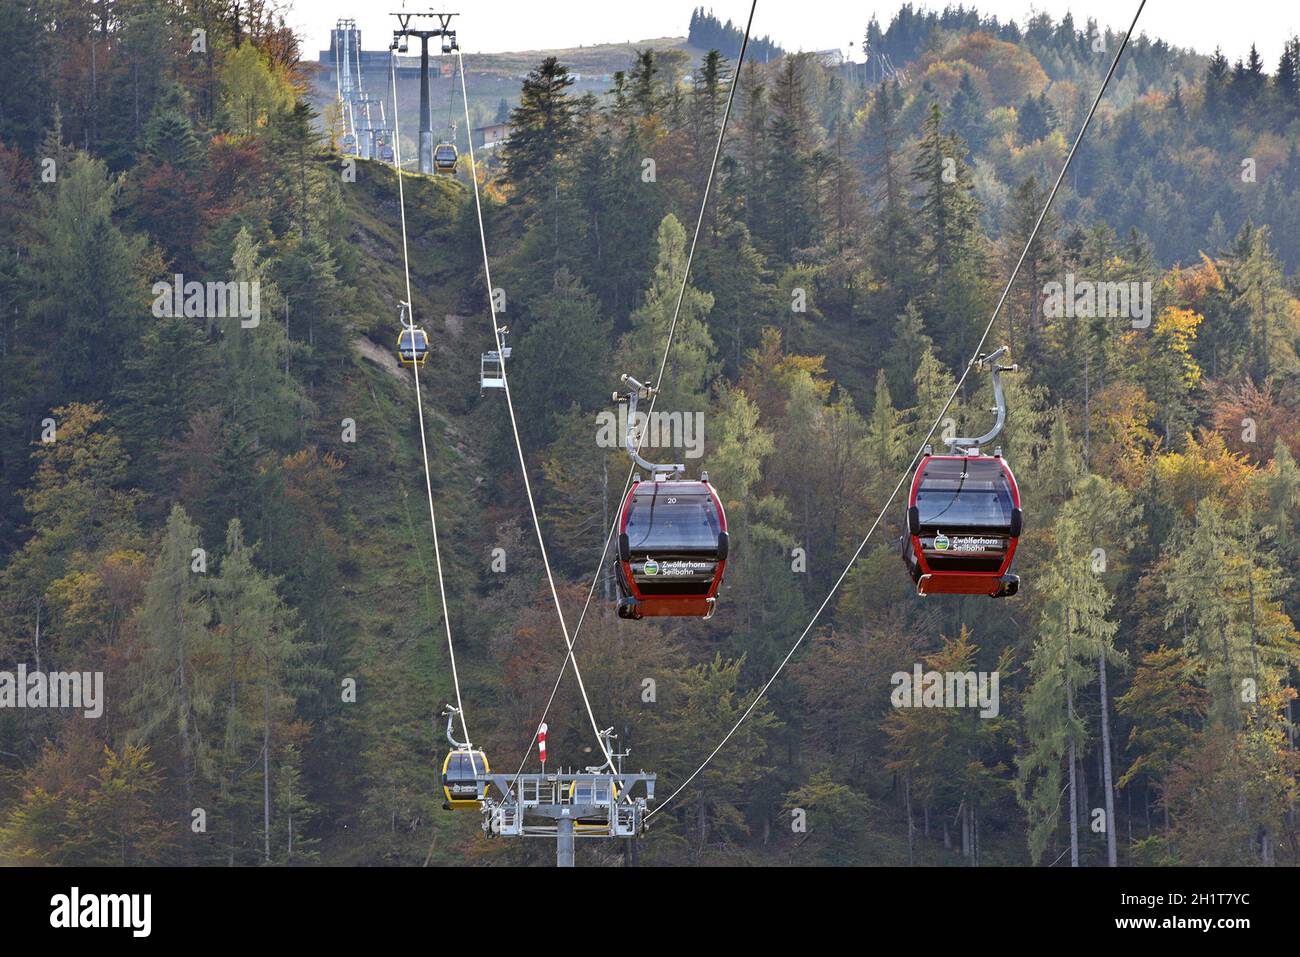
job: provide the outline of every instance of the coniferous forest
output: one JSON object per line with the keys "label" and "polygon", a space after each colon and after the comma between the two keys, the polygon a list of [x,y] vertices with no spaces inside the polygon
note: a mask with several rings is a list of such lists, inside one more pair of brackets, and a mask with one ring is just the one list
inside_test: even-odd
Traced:
{"label": "coniferous forest", "polygon": [[[402,195],[394,165],[344,155],[338,111],[320,99],[316,63],[273,0],[0,0],[0,672],[0,822],[0,863],[24,865],[550,865],[554,844],[485,837],[478,813],[443,810],[444,706],[460,695],[469,731],[497,772],[539,771],[533,733],[546,710],[548,770],[601,764],[586,705],[635,768],[658,773],[654,820],[641,840],[580,841],[581,865],[1263,866],[1300,864],[1295,694],[1300,662],[1300,39],[1273,64],[1250,50],[1184,50],[1137,30],[1045,217],[1035,224],[1124,36],[1081,17],[996,19],[969,7],[915,8],[861,23],[858,63],[792,50],[762,11],[739,69],[744,25],[698,9],[678,52],[641,48],[599,93],[579,92],[562,56],[540,53],[508,104],[509,140],[444,176],[417,173],[414,103],[402,105]],[[658,408],[704,424],[698,441],[644,452],[707,473],[726,510],[730,554],[714,617],[618,618],[613,545],[600,562],[630,463],[620,441],[601,440],[622,372],[653,383],[672,326]],[[967,366],[1024,251],[983,351],[1006,345],[1006,426],[995,443],[1015,474],[1023,507],[1015,596],[918,594],[900,555],[914,452],[993,425],[991,376]],[[898,675],[995,674],[995,707],[899,706]],[[16,675],[100,674],[99,714],[40,704]],[[429,335],[419,397],[395,350],[405,286],[403,216],[409,245],[412,317]],[[489,299],[509,331],[508,377],[528,486],[503,390],[480,389],[482,354],[496,348]],[[584,686],[568,667],[547,710],[567,650],[529,508],[530,489],[569,634]],[[232,285],[225,316],[171,287],[177,279]],[[714,153],[730,94],[735,94],[715,172]],[[481,193],[487,283],[472,174]]]}

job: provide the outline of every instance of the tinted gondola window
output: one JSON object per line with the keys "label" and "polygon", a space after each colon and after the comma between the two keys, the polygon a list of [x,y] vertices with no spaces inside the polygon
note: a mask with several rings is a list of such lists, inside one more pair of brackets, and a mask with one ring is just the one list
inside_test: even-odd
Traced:
{"label": "tinted gondola window", "polygon": [[669,490],[661,486],[657,489],[638,490],[634,495],[629,514],[626,531],[630,547],[635,550],[712,550],[717,548],[721,527],[718,513],[711,496],[704,492],[683,493]]}
{"label": "tinted gondola window", "polygon": [[452,755],[447,767],[447,776],[449,780],[464,781],[473,781],[477,774],[486,773],[484,759],[479,755],[472,755],[461,752]]}
{"label": "tinted gondola window", "polygon": [[920,524],[924,526],[1009,527],[1013,508],[1011,486],[998,460],[931,459],[926,466],[916,496]]}

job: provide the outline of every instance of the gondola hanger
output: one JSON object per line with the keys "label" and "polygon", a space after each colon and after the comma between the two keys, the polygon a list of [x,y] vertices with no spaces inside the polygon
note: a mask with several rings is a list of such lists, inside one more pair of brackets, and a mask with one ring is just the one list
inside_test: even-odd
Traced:
{"label": "gondola hanger", "polygon": [[1017,365],[998,365],[998,359],[1009,351],[1005,345],[991,354],[979,356],[970,366],[992,371],[996,419],[993,429],[978,438],[957,437],[945,439],[950,452],[938,456],[926,445],[911,484],[906,511],[906,528],[900,542],[901,555],[920,594],[965,594],[1009,597],[1018,593],[1019,577],[1008,573],[1024,523],[1019,488],[1000,447],[988,454],[981,451],[996,439],[1005,425],[1006,409],[1000,373],[1017,370]]}
{"label": "gondola hanger", "polygon": [[488,390],[505,390],[505,361],[511,358],[511,347],[506,345],[509,328],[502,325],[499,330],[499,349],[481,354],[480,377],[480,396]]}
{"label": "gondola hanger", "polygon": [[654,482],[678,480],[684,477],[685,469],[684,463],[654,464],[643,458],[638,451],[638,436],[636,428],[637,405],[639,399],[652,399],[659,391],[655,388],[643,384],[628,374],[622,374],[621,381],[632,387],[628,393],[613,393],[613,401],[617,404],[627,404],[628,408],[625,447],[630,457],[636,464],[649,472]]}
{"label": "gondola hanger", "polygon": [[402,300],[399,319],[401,326],[396,348],[399,360],[403,366],[423,366],[428,357],[428,337],[424,330],[413,323],[411,307],[408,302]]}
{"label": "gondola hanger", "polygon": [[722,583],[729,547],[726,517],[721,500],[704,472],[699,480],[687,480],[683,463],[652,463],[638,452],[637,401],[654,397],[656,390],[625,374],[620,379],[631,387],[628,393],[612,395],[615,403],[628,405],[625,447],[632,461],[651,475],[647,482],[636,475],[622,504],[619,517],[615,577],[620,595],[616,611],[621,618],[636,620],[646,617],[686,617],[711,618],[716,608],[717,593]]}
{"label": "gondola hanger", "polygon": [[[996,413],[996,419],[993,428],[986,434],[977,438],[950,438],[944,440],[954,454],[980,454],[980,450],[995,440],[1002,432],[1006,419],[1006,405],[1001,379],[1001,373],[1019,371],[1018,364],[1001,365],[996,362],[1002,356],[1009,353],[1009,348],[1003,345],[990,354],[978,356],[970,365],[977,370],[990,369],[994,392],[995,406],[990,411]],[[1000,456],[1000,449],[993,454]]]}
{"label": "gondola hanger", "polygon": [[469,741],[458,741],[455,735],[454,724],[460,713],[460,709],[447,703],[442,714],[447,718],[446,736],[452,746],[442,764],[442,783],[444,794],[444,809],[480,809],[486,794],[486,782],[482,780],[491,770],[483,750],[475,749]]}

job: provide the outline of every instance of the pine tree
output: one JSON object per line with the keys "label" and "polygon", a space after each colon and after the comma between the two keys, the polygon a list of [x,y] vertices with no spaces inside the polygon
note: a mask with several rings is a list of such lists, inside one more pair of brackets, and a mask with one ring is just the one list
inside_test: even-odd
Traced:
{"label": "pine tree", "polygon": [[324,173],[317,162],[325,145],[315,126],[320,116],[308,103],[300,101],[276,115],[270,125],[270,147],[277,161],[277,193],[287,199],[292,197],[292,204],[282,211],[287,214],[292,210],[292,222],[301,236],[310,237],[313,233],[317,210],[312,201],[323,193]]}
{"label": "pine tree", "polygon": [[1175,76],[1170,97],[1166,107],[1173,118],[1175,135],[1180,135],[1188,118],[1187,108],[1183,98],[1181,81]]}
{"label": "pine tree", "polygon": [[[928,822],[931,810],[938,812],[947,839],[949,821],[961,820],[961,854],[974,866],[979,866],[979,822],[982,810],[995,803],[1005,788],[1005,768],[999,757],[1006,738],[1008,718],[1001,715],[984,715],[968,701],[968,708],[895,707],[882,722],[891,759],[886,766],[902,777],[908,824],[909,863],[913,863],[915,838],[914,805],[921,804]],[[963,626],[957,639],[943,637],[941,649],[920,659],[925,671],[947,675],[975,673],[978,648],[971,642],[969,631]],[[994,673],[1007,674],[1011,664],[1009,654],[1004,654]]]}
{"label": "pine tree", "polygon": [[902,167],[902,132],[899,127],[898,109],[893,91],[883,82],[873,94],[863,133],[863,145],[866,179],[871,188],[870,198],[875,216],[873,227],[877,242],[872,244],[869,262],[873,273],[880,278],[887,291],[885,296],[888,314],[897,314],[919,286],[912,259],[912,250],[916,248],[917,236],[907,204],[904,174]]}
{"label": "pine tree", "polygon": [[[913,377],[916,405],[909,417],[909,429],[906,441],[907,449],[919,448],[932,426],[936,426],[931,442],[936,445],[945,433],[945,423],[939,420],[945,404],[953,394],[956,386],[956,379],[935,355],[928,343],[923,349]],[[960,415],[959,399],[955,399],[943,417],[952,419],[954,430]]]}
{"label": "pine tree", "polygon": [[660,113],[665,101],[662,80],[654,48],[647,48],[636,53],[632,68],[628,75],[628,85],[629,99],[633,114],[643,120],[652,121]]}
{"label": "pine tree", "polygon": [[917,259],[925,274],[927,290],[920,300],[925,304],[925,316],[939,340],[948,343],[954,354],[966,355],[981,308],[981,289],[984,283],[985,266],[978,235],[980,212],[970,169],[963,158],[967,148],[954,134],[944,133],[938,103],[932,103],[922,128],[917,160],[910,174],[919,192],[919,205],[913,218],[919,233]]}
{"label": "pine tree", "polygon": [[1017,111],[1017,136],[1022,144],[1031,144],[1047,136],[1051,129],[1047,117],[1044,112],[1042,99],[1029,94],[1025,99]]}
{"label": "pine tree", "polygon": [[736,97],[737,144],[734,169],[724,166],[724,184],[727,193],[734,197],[733,203],[741,209],[746,225],[754,236],[767,236],[773,199],[768,190],[770,154],[766,147],[770,113],[767,88],[758,66],[751,60],[739,73]]}
{"label": "pine tree", "polygon": [[[1032,359],[1036,353],[1041,322],[1041,293],[1046,276],[1054,269],[1057,260],[1056,233],[1059,223],[1055,214],[1049,211],[1029,248],[1020,271],[1017,285],[1004,313],[1008,332],[1008,342],[1013,356],[1017,356],[1017,315],[1024,330],[1023,345],[1024,354]],[[1032,175],[1016,188],[1008,208],[1004,234],[1003,262],[1007,265],[1007,276],[1024,251],[1046,201],[1046,191]]]}
{"label": "pine tree", "polygon": [[511,136],[502,148],[506,177],[513,190],[512,199],[535,211],[542,209],[559,186],[565,158],[575,139],[574,107],[565,90],[575,82],[566,68],[554,57],[547,57],[540,65],[529,73],[522,86],[520,104],[510,114]]}
{"label": "pine tree", "polygon": [[[772,769],[763,763],[768,747],[763,735],[780,725],[767,703],[760,702],[732,739],[697,779],[699,785],[684,793],[671,812],[685,826],[691,859],[698,860],[709,842],[738,840],[749,832],[740,806],[749,790]],[[687,669],[674,679],[682,708],[659,721],[658,735],[681,745],[659,763],[661,777],[671,781],[683,781],[693,768],[696,755],[704,754],[727,732],[753,700],[756,691],[744,692],[738,683],[744,659],[726,661],[718,654],[712,661]]]}
{"label": "pine tree", "polygon": [[694,76],[692,87],[690,116],[692,165],[694,169],[693,181],[702,195],[703,189],[716,147],[717,136],[726,102],[726,89],[734,78],[734,72],[727,61],[717,49],[711,49],[705,56]]}
{"label": "pine tree", "polygon": [[762,328],[753,318],[768,311],[768,303],[775,303],[776,294],[769,280],[763,256],[755,247],[748,229],[743,222],[730,220],[701,236],[692,272],[696,287],[714,296],[714,305],[708,316],[711,337],[718,346],[724,369],[734,378],[739,378],[744,355],[759,345]]}
{"label": "pine tree", "polygon": [[1229,517],[1221,501],[1209,496],[1198,503],[1192,522],[1182,522],[1166,542],[1166,627],[1176,626],[1182,633],[1184,646],[1203,665],[1212,699],[1211,717],[1217,724],[1235,730],[1242,728],[1248,711],[1256,711],[1267,694],[1276,690],[1285,670],[1300,652],[1300,641],[1294,623],[1280,613],[1277,602],[1289,584],[1263,547],[1264,533],[1256,526],[1250,511]]}
{"label": "pine tree", "polygon": [[78,152],[58,171],[57,190],[46,216],[37,224],[41,241],[34,245],[26,270],[31,290],[31,313],[42,322],[49,349],[59,357],[60,394],[67,400],[87,400],[106,397],[137,324],[148,315],[149,283],[146,279],[145,238],[125,234],[113,221],[121,181],[110,176],[105,163]]}
{"label": "pine tree", "polygon": [[687,233],[675,216],[668,214],[660,224],[658,230],[658,259],[650,287],[646,290],[644,302],[631,316],[632,327],[620,343],[619,358],[623,368],[642,382],[652,384],[659,368],[679,295],[682,301],[660,396],[656,406],[656,411],[702,411],[707,400],[707,388],[716,370],[714,344],[708,330],[707,317],[713,305],[713,297],[688,284],[682,292],[687,260]]}
{"label": "pine tree", "polygon": [[872,411],[867,421],[867,430],[865,446],[867,461],[872,479],[869,483],[875,499],[882,502],[896,473],[903,462],[904,450],[902,439],[904,428],[892,402],[884,369],[879,369],[877,373]]}
{"label": "pine tree", "polygon": [[284,301],[282,315],[288,326],[286,333],[293,371],[298,379],[313,382],[343,361],[348,354],[349,346],[345,288],[339,277],[340,268],[322,231],[317,229],[304,237],[292,232],[276,258],[275,288]]}
{"label": "pine tree", "polygon": [[949,106],[949,123],[951,128],[968,148],[968,152],[963,158],[968,161],[975,155],[981,153],[991,137],[991,131],[982,97],[968,70],[963,70],[962,78]]}
{"label": "pine tree", "polygon": [[[284,302],[275,285],[266,279],[266,266],[260,256],[260,248],[246,228],[238,233],[231,262],[233,281],[259,287],[259,315],[254,326],[251,319],[227,318],[220,321],[220,354],[222,362],[218,377],[221,393],[225,398],[228,422],[243,429],[253,443],[287,443],[300,431],[302,418],[312,409],[299,383],[286,372],[289,345],[283,320]],[[215,325],[215,317],[208,317],[209,325]]]}
{"label": "pine tree", "polygon": [[1164,427],[1164,439],[1167,444],[1181,435],[1192,420],[1193,394],[1200,381],[1202,372],[1193,355],[1192,348],[1203,317],[1190,310],[1167,308],[1157,317],[1148,355],[1149,393],[1161,410],[1160,417]]}
{"label": "pine tree", "polygon": [[942,132],[942,117],[937,102],[932,102],[923,126],[917,161],[910,174],[921,192],[918,220],[924,237],[925,261],[939,288],[938,297],[942,301],[947,269],[968,247],[973,239],[978,217],[969,168],[962,158],[964,146],[951,135]]}
{"label": "pine tree", "polygon": [[618,443],[611,448],[593,443],[592,434],[595,418],[591,412],[575,405],[563,412],[554,414],[550,430],[553,436],[540,462],[546,485],[542,515],[546,528],[548,544],[553,542],[553,559],[573,574],[587,576],[594,556],[600,554],[616,510],[621,504],[618,498],[627,469],[622,435],[611,436]]}
{"label": "pine tree", "polygon": [[[1026,730],[1030,747],[1018,760],[1017,793],[1030,818],[1029,850],[1034,861],[1041,860],[1058,822],[1063,760],[1068,780],[1071,866],[1079,866],[1079,835],[1080,811],[1076,764],[1087,735],[1078,707],[1078,693],[1089,682],[1088,660],[1096,662],[1100,681],[1105,682],[1107,660],[1117,664],[1121,659],[1113,644],[1118,625],[1106,618],[1114,602],[1103,580],[1093,569],[1093,543],[1096,530],[1088,524],[1096,516],[1086,503],[1063,512],[1056,522],[1057,545],[1054,560],[1040,584],[1045,598],[1039,637],[1030,661],[1031,683],[1025,695]],[[1107,789],[1107,830],[1112,862],[1114,816],[1110,793]],[[1103,746],[1109,747],[1107,727],[1103,726]],[[1102,709],[1110,707],[1103,694]]]}
{"label": "pine tree", "polygon": [[765,236],[784,259],[791,259],[795,251],[812,245],[818,240],[813,231],[815,216],[809,188],[810,160],[807,138],[810,120],[805,99],[804,79],[805,61],[801,56],[788,56],[783,60],[773,86],[771,98],[772,116],[766,133],[770,155],[767,164],[770,189],[779,199],[772,214],[771,231]]}
{"label": "pine tree", "polygon": [[1266,381],[1276,364],[1295,366],[1295,353],[1285,338],[1286,320],[1282,313],[1290,307],[1281,287],[1282,270],[1270,245],[1270,230],[1266,225],[1251,230],[1246,238],[1245,250],[1238,248],[1230,275],[1237,294],[1232,304],[1246,313],[1251,346],[1251,376],[1258,382]]}
{"label": "pine tree", "polygon": [[1213,122],[1222,122],[1221,118],[1223,114],[1222,106],[1225,98],[1229,79],[1229,65],[1220,48],[1216,47],[1207,67],[1203,85],[1203,111]]}
{"label": "pine tree", "polygon": [[166,445],[179,439],[193,414],[208,401],[203,352],[206,343],[200,328],[191,319],[164,317],[150,323],[134,353],[124,363],[119,382],[114,392],[114,422],[131,459],[134,484],[149,485],[151,479],[156,479],[159,455]]}
{"label": "pine tree", "polygon": [[[225,716],[220,762],[220,793],[226,818],[226,862],[231,865],[259,858],[272,862],[271,794],[279,791],[280,767],[298,763],[297,752],[280,739],[292,714],[294,701],[292,676],[301,656],[293,613],[277,594],[278,581],[261,573],[253,564],[254,548],[245,543],[241,521],[233,518],[228,525],[225,552],[212,591],[217,620],[215,643],[221,650],[222,670],[220,693]],[[239,782],[245,769],[252,763],[260,763],[262,775],[261,795],[249,795]],[[259,831],[263,840],[260,856],[253,839]],[[260,804],[261,829],[249,826],[260,817],[254,810]],[[285,853],[285,848],[275,848],[274,857]]]}
{"label": "pine tree", "polygon": [[1277,69],[1272,80],[1273,91],[1277,101],[1278,118],[1275,122],[1276,128],[1281,129],[1300,112],[1300,39],[1291,36],[1284,45]]}
{"label": "pine tree", "polygon": [[1049,444],[1045,454],[1035,460],[1035,484],[1041,496],[1039,508],[1044,509],[1043,524],[1050,524],[1054,510],[1066,502],[1076,482],[1086,473],[1079,451],[1070,434],[1069,419],[1064,406],[1058,406],[1053,414]]}
{"label": "pine tree", "polygon": [[536,411],[522,423],[529,446],[537,447],[548,444],[553,437],[555,418],[566,413],[575,404],[581,409],[592,409],[608,403],[609,384],[590,377],[590,370],[597,368],[607,351],[611,332],[610,323],[602,319],[597,304],[578,280],[562,269],[555,277],[554,288],[535,307],[535,314],[520,341],[519,373],[512,385],[522,406]]}
{"label": "pine tree", "polygon": [[888,375],[891,394],[895,396],[902,407],[910,407],[916,400],[917,395],[914,378],[923,354],[927,351],[933,353],[933,340],[926,332],[924,319],[914,303],[909,302],[895,326],[894,337],[884,357],[882,368]]}
{"label": "pine tree", "polygon": [[[1129,721],[1130,730],[1126,748],[1133,756],[1132,762],[1116,784],[1123,790],[1136,782],[1163,792],[1165,779],[1195,739],[1196,731],[1206,710],[1207,698],[1202,682],[1203,672],[1183,648],[1170,648],[1162,645],[1142,657],[1127,691],[1116,700],[1117,711]],[[1161,792],[1166,828],[1169,824],[1169,805]]]}
{"label": "pine tree", "polygon": [[159,166],[166,165],[182,173],[188,173],[198,168],[204,162],[205,154],[188,116],[182,110],[170,109],[155,113],[150,119],[145,130],[145,153],[152,162]]}
{"label": "pine tree", "polygon": [[192,843],[191,812],[200,805],[196,800],[211,773],[215,731],[211,722],[216,684],[208,663],[214,650],[207,627],[212,614],[203,572],[195,571],[195,563],[202,561],[198,530],[179,503],[171,509],[155,568],[145,588],[145,600],[137,615],[141,649],[132,673],[130,709],[136,720],[131,739],[150,744],[155,753],[175,754],[174,779],[180,788],[172,803],[189,847]]}

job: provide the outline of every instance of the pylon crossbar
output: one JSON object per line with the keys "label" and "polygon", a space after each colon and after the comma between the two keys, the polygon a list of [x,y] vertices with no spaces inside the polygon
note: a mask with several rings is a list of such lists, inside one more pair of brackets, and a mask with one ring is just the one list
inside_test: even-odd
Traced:
{"label": "pylon crossbar", "polygon": [[[483,830],[489,836],[516,837],[597,838],[632,838],[644,835],[648,801],[653,799],[656,774],[643,772],[625,773],[561,772],[522,774],[482,774],[477,779],[487,794],[483,806]],[[633,794],[643,784],[644,795]]]}

